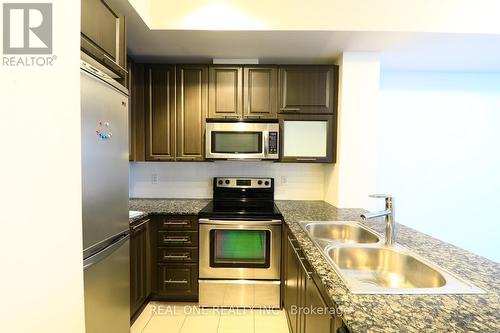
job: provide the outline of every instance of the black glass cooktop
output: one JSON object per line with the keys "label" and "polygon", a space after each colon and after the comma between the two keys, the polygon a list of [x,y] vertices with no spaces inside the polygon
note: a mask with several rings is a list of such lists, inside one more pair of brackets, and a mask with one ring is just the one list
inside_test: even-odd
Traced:
{"label": "black glass cooktop", "polygon": [[215,201],[212,201],[200,211],[199,216],[202,218],[207,218],[246,219],[281,219],[282,216],[279,210],[276,206],[274,202],[263,202],[250,204],[243,202],[235,203],[237,202],[227,203],[219,203]]}

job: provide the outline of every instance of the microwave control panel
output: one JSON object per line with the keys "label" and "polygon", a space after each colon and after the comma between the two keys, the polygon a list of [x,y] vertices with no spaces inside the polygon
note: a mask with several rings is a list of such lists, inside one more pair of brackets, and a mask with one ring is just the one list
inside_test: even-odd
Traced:
{"label": "microwave control panel", "polygon": [[278,152],[278,132],[269,132],[269,146],[268,144],[270,154],[277,154]]}

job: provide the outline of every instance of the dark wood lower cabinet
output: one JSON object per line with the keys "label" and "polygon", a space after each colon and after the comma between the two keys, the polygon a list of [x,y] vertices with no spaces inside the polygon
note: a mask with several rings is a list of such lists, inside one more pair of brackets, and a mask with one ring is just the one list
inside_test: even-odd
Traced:
{"label": "dark wood lower cabinet", "polygon": [[155,300],[172,301],[198,301],[198,221],[197,216],[183,215],[163,215],[161,216],[155,216],[155,233],[153,279],[153,290],[151,298]]}
{"label": "dark wood lower cabinet", "polygon": [[341,326],[342,320],[332,313],[335,313],[335,306],[331,301],[327,302],[325,300],[326,291],[322,290],[323,288],[314,272],[305,258],[299,246],[288,228],[285,234],[286,240],[285,244],[286,252],[284,275],[284,285],[283,306],[286,313],[289,326],[291,333],[333,333]]}
{"label": "dark wood lower cabinet", "polygon": [[134,222],[130,228],[130,306],[132,322],[136,318],[148,300],[173,301],[198,301],[198,223],[197,216],[175,215],[156,215]]}
{"label": "dark wood lower cabinet", "polygon": [[182,300],[187,301],[198,301],[198,263],[177,263],[175,264],[158,264],[158,281],[157,292],[166,300],[173,300],[178,301]]}
{"label": "dark wood lower cabinet", "polygon": [[136,221],[130,228],[130,307],[131,317],[133,317],[147,300],[151,292],[151,254],[150,219]]}

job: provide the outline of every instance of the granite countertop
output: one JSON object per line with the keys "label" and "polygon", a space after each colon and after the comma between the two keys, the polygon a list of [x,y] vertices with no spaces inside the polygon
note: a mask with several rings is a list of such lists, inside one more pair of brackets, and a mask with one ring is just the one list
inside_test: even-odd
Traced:
{"label": "granite countertop", "polygon": [[150,214],[164,214],[187,215],[195,215],[209,203],[210,199],[130,199],[129,204],[129,209],[132,210],[144,212],[144,214],[130,219],[129,218],[130,224]]}
{"label": "granite countertop", "polygon": [[409,248],[419,255],[433,262],[467,280],[486,291],[486,294],[461,295],[355,295],[351,293],[331,266],[312,242],[297,222],[302,221],[340,220],[361,222],[383,235],[386,223],[381,219],[361,221],[359,216],[364,210],[356,209],[338,209],[323,201],[277,201],[277,205],[305,253],[308,260],[316,271],[330,296],[343,314],[343,319],[352,333],[361,332],[500,332],[500,264],[494,262],[400,224],[397,225],[396,242]]}
{"label": "granite countertop", "polygon": [[[397,225],[396,242],[409,248],[419,255],[437,264],[485,290],[487,294],[457,295],[353,295],[297,222],[302,221],[326,221],[330,220],[357,221],[384,235],[385,223],[381,218],[362,222],[358,216],[365,210],[359,209],[339,209],[323,201],[277,201],[276,203],[293,233],[298,240],[308,260],[318,275],[333,301],[342,313],[344,321],[352,333],[365,332],[419,332],[500,332],[500,264],[494,262],[400,224]],[[143,211],[145,214],[130,220],[134,221],[150,214],[163,214],[196,215],[211,200],[203,199],[131,199],[129,206],[131,210]]]}

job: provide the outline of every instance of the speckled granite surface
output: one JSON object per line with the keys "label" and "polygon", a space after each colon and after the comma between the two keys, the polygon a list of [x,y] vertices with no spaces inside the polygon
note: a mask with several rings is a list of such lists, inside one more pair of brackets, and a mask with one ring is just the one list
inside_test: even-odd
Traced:
{"label": "speckled granite surface", "polygon": [[137,220],[144,217],[148,214],[165,214],[188,215],[197,215],[199,211],[205,207],[210,200],[206,199],[130,199],[129,204],[129,209],[146,213],[146,214],[128,220],[132,223]]}
{"label": "speckled granite surface", "polygon": [[[500,264],[491,261],[402,225],[398,225],[396,239],[398,243],[408,247],[423,257],[443,267],[483,289],[488,294],[462,295],[355,295],[350,292],[336,273],[298,224],[299,221],[343,220],[348,221],[361,221],[359,217],[362,210],[356,209],[338,209],[322,201],[277,201],[277,205],[294,234],[299,241],[308,259],[318,274],[333,300],[342,312],[344,321],[352,332],[500,332]],[[385,224],[382,219],[361,222],[384,235]]]}

